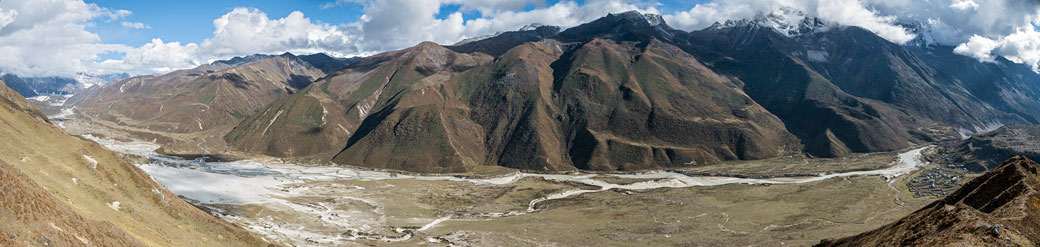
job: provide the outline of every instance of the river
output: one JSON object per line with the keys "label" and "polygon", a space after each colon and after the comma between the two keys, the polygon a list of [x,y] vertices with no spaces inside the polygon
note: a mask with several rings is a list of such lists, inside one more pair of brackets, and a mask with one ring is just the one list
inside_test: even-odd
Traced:
{"label": "river", "polygon": [[[478,184],[510,184],[527,177],[540,177],[548,180],[575,182],[591,186],[596,189],[575,189],[552,194],[530,201],[526,210],[490,214],[470,215],[457,215],[438,218],[419,228],[395,228],[402,236],[383,236],[368,234],[352,234],[356,238],[372,238],[385,241],[401,241],[410,239],[415,231],[426,231],[445,221],[469,218],[507,217],[537,212],[539,203],[550,200],[555,200],[614,189],[627,190],[647,190],[661,188],[679,188],[697,186],[714,186],[728,184],[781,184],[804,183],[849,176],[881,176],[890,179],[910,173],[928,164],[920,160],[921,152],[931,146],[916,148],[900,154],[890,167],[874,170],[844,172],[802,177],[751,178],[710,176],[690,176],[675,172],[657,171],[628,174],[605,174],[623,178],[638,178],[655,180],[626,184],[615,184],[596,179],[599,174],[579,174],[571,175],[516,172],[508,175],[490,178],[469,178],[436,175],[422,176],[393,174],[388,172],[372,171],[330,166],[319,167],[290,164],[274,159],[253,159],[225,162],[206,162],[201,159],[191,160],[156,153],[157,144],[141,141],[123,142],[100,138],[90,135],[83,136],[115,151],[149,158],[149,163],[137,165],[143,170],[174,193],[199,203],[240,205],[272,203],[284,204],[299,210],[311,210],[281,199],[287,193],[281,187],[285,185],[315,181],[404,179],[457,181]],[[267,235],[285,234],[265,231],[280,231],[269,227],[263,229],[251,228]]]}

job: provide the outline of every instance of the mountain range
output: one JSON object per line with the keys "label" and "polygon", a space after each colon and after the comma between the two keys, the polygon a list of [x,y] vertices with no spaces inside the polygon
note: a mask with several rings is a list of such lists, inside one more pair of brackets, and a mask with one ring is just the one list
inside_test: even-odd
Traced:
{"label": "mountain range", "polygon": [[38,96],[51,95],[65,95],[77,93],[95,85],[99,85],[107,83],[111,81],[124,79],[130,77],[128,74],[123,73],[121,74],[112,74],[96,76],[95,75],[79,74],[73,77],[60,77],[56,76],[42,77],[20,77],[14,74],[5,74],[0,77],[7,85],[7,86],[26,98]]}
{"label": "mountain range", "polygon": [[163,75],[134,77],[81,93],[69,100],[81,116],[113,126],[129,126],[132,133],[164,143],[168,152],[257,154],[373,168],[442,173],[467,172],[486,166],[501,166],[529,170],[639,170],[712,164],[727,160],[741,160],[805,154],[816,157],[840,157],[858,153],[899,150],[920,143],[954,139],[1010,123],[1040,124],[1040,77],[1028,67],[1000,58],[990,63],[953,53],[953,48],[921,42],[894,44],[863,28],[830,24],[808,17],[791,26],[770,15],[723,23],[692,32],[673,29],[657,15],[626,11],[564,30],[550,26],[533,26],[447,47],[429,42],[348,62],[323,56],[258,55],[209,64]]}
{"label": "mountain range", "polygon": [[348,62],[321,54],[298,56],[289,53],[280,56],[256,55],[219,61],[186,70],[181,70],[162,75],[135,77],[111,83],[103,87],[92,88],[69,99],[67,106],[75,105],[77,110],[85,117],[131,129],[138,135],[157,140],[173,153],[183,149],[189,152],[208,153],[208,148],[218,152],[224,150],[221,137],[242,120],[255,114],[276,99],[304,90],[315,80],[344,67]]}

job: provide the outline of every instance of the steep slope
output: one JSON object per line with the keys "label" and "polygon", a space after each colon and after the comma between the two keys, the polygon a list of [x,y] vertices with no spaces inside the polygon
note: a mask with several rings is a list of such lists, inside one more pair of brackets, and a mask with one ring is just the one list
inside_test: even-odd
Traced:
{"label": "steep slope", "polygon": [[24,107],[27,101],[4,86],[0,86],[0,141],[0,245],[5,246],[263,246],[268,244],[244,231],[217,219],[181,200],[116,153],[103,148],[95,143],[70,136],[39,118],[40,112]]}
{"label": "steep slope", "polygon": [[1040,165],[1024,157],[1015,157],[1005,162],[999,167],[973,180],[952,194],[896,222],[878,229],[855,236],[833,240],[825,240],[815,246],[1037,246],[1040,242]]}
{"label": "steep slope", "polygon": [[[916,45],[908,47],[915,55],[937,70],[947,75],[958,85],[997,110],[1009,113],[1030,123],[1040,123],[1040,104],[1040,78],[1029,66],[1012,62],[1003,57],[998,57],[992,62],[980,62],[974,58],[953,53],[953,47]],[[982,125],[960,131],[969,133],[985,131],[1009,122],[989,121]]]}
{"label": "steep slope", "polygon": [[19,111],[45,122],[48,121],[46,116],[31,102],[20,95],[20,93],[6,86],[7,85],[5,81],[0,81],[0,104],[12,111]]}
{"label": "steep slope", "polygon": [[268,56],[258,55],[217,62],[192,69],[173,72],[165,75],[136,77],[109,84],[100,89],[83,93],[90,97],[85,100],[73,99],[80,114],[98,122],[107,122],[110,127],[128,129],[146,139],[157,139],[167,151],[182,153],[205,153],[211,149],[217,152],[224,149],[221,138],[230,128],[277,99],[292,94],[309,85],[312,81],[325,76],[324,72],[290,53],[279,56]]}
{"label": "steep slope", "polygon": [[790,130],[801,138],[806,145],[806,151],[817,156],[840,156],[853,152],[868,152],[897,149],[918,142],[952,138],[956,136],[955,129],[972,129],[994,122],[1027,122],[1022,117],[998,110],[955,81],[946,73],[936,69],[904,47],[887,41],[870,32],[857,27],[827,26],[812,19],[803,20],[799,34],[782,33],[763,23],[769,20],[757,19],[720,24],[692,34],[701,46],[690,49],[700,57],[707,59],[714,69],[738,76],[746,83],[744,89],[749,95],[787,123]]}
{"label": "steep slope", "polygon": [[[546,119],[559,118],[563,121],[545,121],[556,125],[569,163],[577,168],[599,170],[628,170],[711,163],[732,159],[754,159],[777,156],[793,150],[793,138],[785,131],[782,123],[743,94],[733,82],[708,70],[695,59],[673,46],[655,39],[644,42],[618,42],[606,39],[594,39],[589,42],[577,45],[552,64],[555,75],[552,94],[542,97],[553,99],[551,109],[557,109],[547,114]],[[526,161],[519,154],[508,161],[521,164]],[[516,155],[518,150],[504,150],[503,154]],[[521,124],[516,131],[526,131]],[[542,134],[551,136],[556,130]],[[517,143],[522,147],[531,144]]]}

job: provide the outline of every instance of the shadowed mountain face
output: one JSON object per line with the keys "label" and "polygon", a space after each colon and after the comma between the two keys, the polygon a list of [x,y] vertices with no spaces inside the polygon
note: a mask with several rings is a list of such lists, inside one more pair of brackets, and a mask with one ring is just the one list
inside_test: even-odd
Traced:
{"label": "shadowed mountain face", "polygon": [[833,240],[825,240],[816,246],[1037,246],[1040,242],[1040,165],[1024,157],[1015,157],[1005,162],[997,168],[973,180],[952,194],[898,221],[875,230],[851,237]]}
{"label": "shadowed mountain face", "polygon": [[31,97],[40,95],[63,94],[71,94],[80,91],[84,89],[82,85],[74,79],[58,77],[36,77],[22,78],[12,74],[6,74],[1,78],[13,89],[26,97]]}
{"label": "shadowed mountain face", "polygon": [[21,95],[25,97],[32,97],[37,96],[37,94],[28,83],[14,75],[4,75],[2,78],[6,85],[6,87],[15,91]]}
{"label": "shadowed mountain face", "polygon": [[0,105],[9,109],[7,110],[20,111],[30,116],[41,120],[42,121],[48,121],[46,116],[36,107],[36,105],[21,96],[20,93],[7,86],[6,81],[0,81]]}
{"label": "shadowed mountain face", "polygon": [[[912,143],[956,136],[955,129],[981,129],[994,123],[1031,122],[1019,115],[999,110],[949,75],[932,67],[905,47],[893,44],[865,30],[855,27],[836,27],[791,37],[781,34],[752,22],[718,26],[694,33],[698,42],[706,46],[694,51],[704,57],[711,58],[716,69],[739,76],[745,83],[744,89],[753,98],[787,123],[790,130],[804,140],[806,153],[827,157],[846,155],[850,152],[869,152],[902,148]],[[1037,99],[1024,99],[1035,103]]]}
{"label": "shadowed mountain face", "polygon": [[[1040,76],[1026,65],[1011,62],[1003,57],[999,57],[993,62],[980,63],[976,59],[952,53],[954,47],[934,46],[910,46],[910,50],[929,65],[945,75],[958,86],[969,92],[979,100],[997,111],[1009,113],[1009,118],[1024,120],[1028,123],[1040,123],[1040,89]],[[1004,122],[983,121],[983,125],[979,126],[975,129],[967,129],[967,131],[978,131],[990,129]]]}

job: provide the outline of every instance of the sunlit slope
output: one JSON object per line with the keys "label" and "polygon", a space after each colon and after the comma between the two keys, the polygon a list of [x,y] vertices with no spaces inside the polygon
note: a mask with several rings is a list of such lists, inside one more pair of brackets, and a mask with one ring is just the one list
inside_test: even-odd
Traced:
{"label": "sunlit slope", "polygon": [[244,231],[217,219],[181,200],[117,154],[94,143],[71,136],[41,119],[32,116],[39,114],[35,109],[23,107],[25,100],[4,86],[0,87],[0,138],[0,242],[0,246],[245,246],[263,246],[268,244]]}
{"label": "sunlit slope", "polygon": [[494,59],[483,55],[458,53],[429,42],[408,49],[386,53],[365,59],[312,85],[298,94],[278,100],[259,114],[245,120],[225,137],[230,146],[245,152],[258,152],[273,156],[326,158],[336,152],[331,162],[346,165],[425,172],[463,172],[494,166],[539,170],[633,170],[717,163],[721,160],[767,158],[798,151],[798,145],[781,121],[752,100],[730,79],[710,71],[696,59],[672,45],[652,39],[644,43],[596,39],[585,42],[567,43],[547,39],[517,46]]}
{"label": "sunlit slope", "polygon": [[257,113],[273,101],[294,93],[307,86],[314,80],[325,76],[324,72],[298,57],[290,54],[264,58],[253,57],[258,60],[237,64],[215,63],[157,76],[140,76],[112,83],[87,94],[94,94],[76,106],[76,110],[85,118],[117,129],[130,130],[135,137],[148,140],[153,139],[164,146],[164,150],[173,153],[200,153],[219,152],[225,149],[221,137],[242,120]]}

